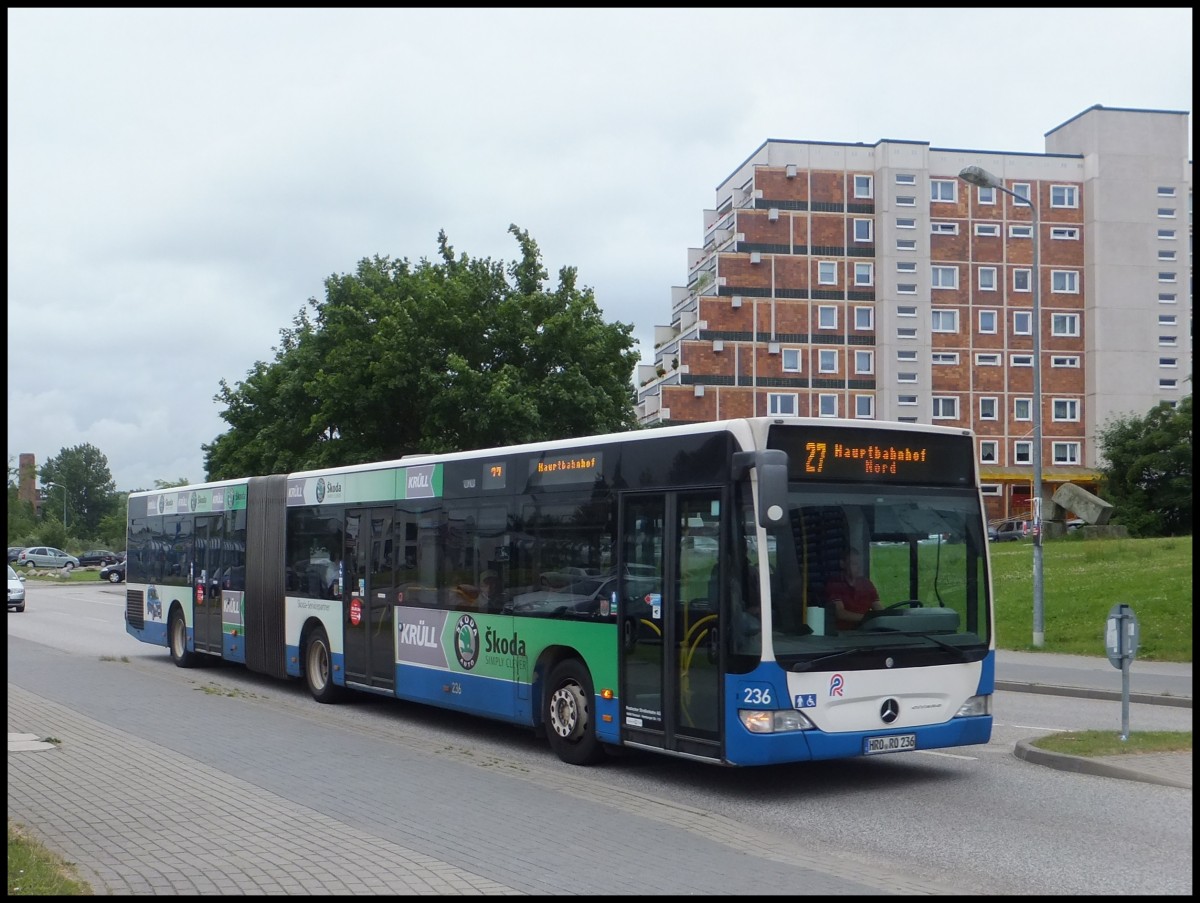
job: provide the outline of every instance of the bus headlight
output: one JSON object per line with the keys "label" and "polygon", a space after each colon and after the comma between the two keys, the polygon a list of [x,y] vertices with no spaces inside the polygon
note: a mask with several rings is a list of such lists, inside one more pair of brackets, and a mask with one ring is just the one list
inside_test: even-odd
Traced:
{"label": "bus headlight", "polygon": [[991,715],[991,695],[980,695],[969,698],[959,709],[953,717],[967,717],[987,715]]}
{"label": "bus headlight", "polygon": [[754,733],[776,733],[811,729],[815,726],[807,717],[797,710],[738,710],[739,718],[746,729]]}

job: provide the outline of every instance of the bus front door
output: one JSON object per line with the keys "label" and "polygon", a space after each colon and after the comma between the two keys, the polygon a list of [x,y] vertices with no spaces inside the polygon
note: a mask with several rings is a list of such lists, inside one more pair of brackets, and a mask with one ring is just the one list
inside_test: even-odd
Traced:
{"label": "bus front door", "polygon": [[707,758],[720,758],[721,681],[717,651],[718,624],[717,573],[720,508],[720,492],[630,493],[623,498],[621,515],[622,583],[619,599],[623,644],[620,691],[623,740],[632,744]]}
{"label": "bus front door", "polygon": [[346,683],[390,690],[395,688],[394,609],[395,539],[393,533],[394,510],[390,507],[350,509],[346,512],[344,561],[345,575],[343,587],[344,663]]}
{"label": "bus front door", "polygon": [[209,516],[199,516],[195,518],[192,573],[194,604],[193,609],[194,643],[196,652],[222,654],[222,632],[221,551],[223,543],[221,515]]}

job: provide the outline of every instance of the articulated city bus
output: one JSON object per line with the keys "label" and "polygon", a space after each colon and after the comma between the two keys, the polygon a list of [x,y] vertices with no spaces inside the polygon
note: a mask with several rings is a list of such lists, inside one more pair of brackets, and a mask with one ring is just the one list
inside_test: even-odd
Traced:
{"label": "articulated city bus", "polygon": [[568,764],[595,764],[613,747],[631,747],[730,766],[796,762],[981,744],[990,740],[995,658],[987,533],[971,431],[911,424],[793,418],[751,418],[643,430],[133,493],[128,504],[127,632],[144,642],[166,646],[177,666],[221,658],[276,677],[302,679],[317,702],[332,703],[351,690],[386,695],[533,727]]}

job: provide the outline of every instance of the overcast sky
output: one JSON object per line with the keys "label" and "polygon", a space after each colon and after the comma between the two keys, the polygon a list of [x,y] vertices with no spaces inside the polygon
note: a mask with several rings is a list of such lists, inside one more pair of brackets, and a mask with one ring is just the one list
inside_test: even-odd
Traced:
{"label": "overcast sky", "polygon": [[508,224],[528,230],[554,283],[559,267],[576,266],[580,284],[592,287],[606,320],[633,324],[643,361],[652,360],[654,325],[670,323],[671,286],[686,284],[687,248],[703,244],[703,210],[714,206],[715,188],[767,138],[872,143],[884,138],[928,142],[935,147],[1042,153],[1045,133],[1093,105],[1191,111],[1193,78],[1191,9],[721,10],[69,10],[8,8],[8,459],[32,451],[39,466],[65,449],[89,442],[105,455],[119,491],[153,487],[154,480],[204,480],[202,445],[227,429],[214,398],[222,378],[234,385],[260,360],[272,360],[279,333],[331,275],[352,272],[363,257],[436,258],[439,229],[459,253],[509,262],[519,255]]}

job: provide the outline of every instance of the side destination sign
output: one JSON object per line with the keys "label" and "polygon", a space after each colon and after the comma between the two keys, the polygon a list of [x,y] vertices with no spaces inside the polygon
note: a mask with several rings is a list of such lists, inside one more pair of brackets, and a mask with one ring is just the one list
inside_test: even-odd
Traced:
{"label": "side destination sign", "polygon": [[346,473],[327,476],[288,479],[287,506],[339,504],[442,497],[443,464],[432,464],[355,473]]}

